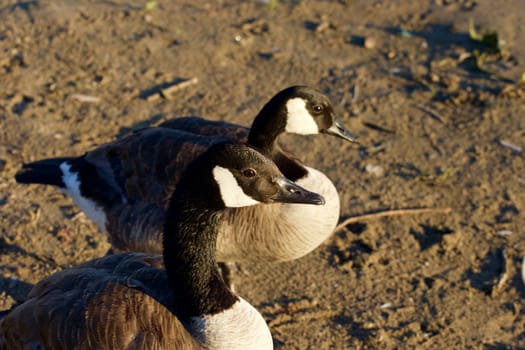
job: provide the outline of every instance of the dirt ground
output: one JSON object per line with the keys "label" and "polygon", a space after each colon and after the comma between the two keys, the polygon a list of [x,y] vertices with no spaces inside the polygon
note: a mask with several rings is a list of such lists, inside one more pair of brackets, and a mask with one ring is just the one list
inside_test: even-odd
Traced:
{"label": "dirt ground", "polygon": [[[451,208],[450,213],[410,214],[364,219],[345,227],[314,252],[296,261],[278,264],[241,265],[234,277],[238,292],[262,312],[269,324],[278,349],[525,349],[525,288],[521,273],[525,246],[525,116],[525,90],[517,84],[525,70],[525,4],[522,0],[348,1],[289,0],[285,1],[71,1],[2,1],[0,10],[0,310],[22,301],[33,284],[50,273],[105,254],[108,242],[68,198],[52,187],[16,185],[13,176],[22,163],[48,157],[81,154],[94,146],[120,136],[134,128],[156,124],[173,117],[194,115],[249,125],[261,106],[279,90],[292,84],[310,84],[328,95],[345,124],[361,139],[359,147],[334,138],[285,136],[286,144],[308,164],[324,171],[335,183],[341,195],[341,219],[392,209],[425,208]],[[498,32],[498,49],[469,37],[469,19],[473,19],[478,32]],[[187,86],[175,84],[193,78]]]}

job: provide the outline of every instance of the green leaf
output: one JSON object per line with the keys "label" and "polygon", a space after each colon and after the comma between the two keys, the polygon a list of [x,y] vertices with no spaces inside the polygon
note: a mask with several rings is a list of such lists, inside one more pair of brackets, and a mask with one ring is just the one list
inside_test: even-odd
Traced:
{"label": "green leaf", "polygon": [[145,10],[149,11],[155,9],[157,7],[158,3],[156,0],[151,0],[153,1],[148,1],[145,5]]}

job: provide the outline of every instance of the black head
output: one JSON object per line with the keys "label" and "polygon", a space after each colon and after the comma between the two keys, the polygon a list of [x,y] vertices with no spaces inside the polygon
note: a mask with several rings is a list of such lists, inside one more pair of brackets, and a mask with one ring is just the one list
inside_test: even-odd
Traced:
{"label": "black head", "polygon": [[[283,90],[274,96],[263,108],[254,121],[252,128],[256,134],[266,133],[276,137],[279,133],[286,132],[306,135],[322,133],[330,134],[344,139],[351,142],[356,142],[356,138],[348,131],[341,121],[336,115],[330,102],[326,96],[315,89],[305,86],[293,86]],[[250,141],[260,139],[255,135],[250,135]],[[254,145],[261,147],[260,142],[255,142]]]}
{"label": "black head", "polygon": [[[240,207],[263,203],[281,202],[313,204],[324,204],[324,198],[301,187],[284,177],[273,161],[263,155],[251,147],[238,143],[224,142],[213,146],[193,163],[189,172],[189,179],[194,181],[195,186],[203,185],[208,182],[216,189],[218,188],[222,202],[227,207]],[[210,181],[198,180],[199,172],[210,178]]]}

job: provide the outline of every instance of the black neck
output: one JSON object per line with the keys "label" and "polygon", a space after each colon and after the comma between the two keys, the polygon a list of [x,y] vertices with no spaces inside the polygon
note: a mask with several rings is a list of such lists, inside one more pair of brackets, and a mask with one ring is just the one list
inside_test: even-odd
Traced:
{"label": "black neck", "polygon": [[287,117],[286,115],[287,111],[282,105],[281,99],[279,94],[266,104],[253,121],[248,138],[248,144],[257,148],[261,153],[270,158],[275,162],[283,174],[292,181],[296,181],[307,174],[306,170],[299,161],[284,154],[278,143],[278,137],[285,132]]}
{"label": "black neck", "polygon": [[277,95],[267,103],[261,110],[254,120],[250,129],[250,132],[248,136],[248,143],[253,146],[259,148],[262,152],[267,154],[274,149],[275,145],[280,134],[284,132],[286,127],[287,117],[286,115],[287,111],[281,104],[280,99],[276,99]]}
{"label": "black neck", "polygon": [[275,163],[281,171],[283,175],[294,182],[306,176],[307,175],[307,171],[300,161],[288,153],[288,154],[281,150],[278,145],[272,152],[269,156]]}
{"label": "black neck", "polygon": [[248,138],[248,143],[264,151],[268,149],[273,149],[279,135],[285,132],[288,114],[286,102],[295,97],[304,98],[305,95],[304,90],[307,88],[303,86],[291,86],[279,92],[266,103],[253,121]]}
{"label": "black neck", "polygon": [[[181,320],[186,320],[190,317],[214,314],[226,309],[235,303],[238,299],[227,287],[218,271],[215,254],[218,225],[224,210],[224,205],[220,199],[214,199],[209,190],[202,192],[203,188],[193,188],[191,181],[180,181],[170,201],[170,205],[167,212],[164,234],[164,259],[167,275],[174,292],[175,304],[173,310]],[[198,186],[212,187],[214,191],[219,191],[216,185],[211,183],[203,183],[201,178]]]}

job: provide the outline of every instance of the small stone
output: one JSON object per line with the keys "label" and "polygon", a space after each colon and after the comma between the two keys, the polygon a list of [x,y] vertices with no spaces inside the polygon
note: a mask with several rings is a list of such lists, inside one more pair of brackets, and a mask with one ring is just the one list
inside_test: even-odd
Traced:
{"label": "small stone", "polygon": [[363,46],[367,49],[374,49],[376,46],[376,42],[375,38],[371,37],[365,37],[364,40]]}
{"label": "small stone", "polygon": [[[498,230],[497,233],[498,235],[503,236],[509,236],[513,234],[514,233],[510,230],[502,229],[504,230]],[[1,167],[0,169],[1,171]]]}
{"label": "small stone", "polygon": [[385,303],[380,305],[380,309],[387,309],[392,308],[393,304],[391,302],[387,302]]}
{"label": "small stone", "polygon": [[369,330],[372,329],[377,328],[376,324],[373,322],[366,322],[362,324],[362,328],[365,329]]}
{"label": "small stone", "polygon": [[381,166],[377,165],[367,164],[365,167],[365,171],[374,175],[377,177],[379,177],[383,176],[384,172],[384,170]]}
{"label": "small stone", "polygon": [[441,79],[439,75],[435,73],[430,73],[430,80],[435,83],[441,82],[440,81]]}
{"label": "small stone", "polygon": [[443,237],[443,244],[445,251],[449,251],[455,248],[459,245],[461,238],[461,234],[458,232],[453,232],[455,233],[445,234]]}
{"label": "small stone", "polygon": [[392,59],[396,57],[396,52],[392,50],[390,50],[389,52],[388,50],[387,57],[388,59]]}

